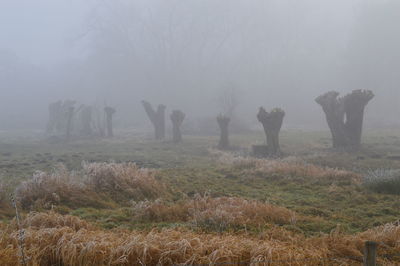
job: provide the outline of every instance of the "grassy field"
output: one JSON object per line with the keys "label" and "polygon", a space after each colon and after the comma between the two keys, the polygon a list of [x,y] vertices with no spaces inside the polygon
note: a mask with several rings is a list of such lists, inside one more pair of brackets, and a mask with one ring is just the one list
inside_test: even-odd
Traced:
{"label": "grassy field", "polygon": [[[385,184],[373,182],[386,175],[396,175],[400,165],[400,130],[367,131],[364,136],[364,145],[360,151],[351,153],[330,150],[330,136],[328,132],[307,132],[291,130],[282,132],[281,139],[282,147],[285,157],[279,160],[256,159],[249,157],[251,145],[263,143],[263,133],[231,136],[231,143],[236,147],[230,152],[220,152],[213,146],[219,141],[217,137],[184,136],[184,143],[177,145],[167,141],[157,142],[144,137],[122,132],[113,140],[77,140],[66,143],[58,143],[36,137],[25,138],[23,134],[0,133],[0,215],[4,227],[13,228],[15,213],[11,205],[9,194],[17,190],[20,211],[27,227],[33,235],[41,233],[29,223],[33,211],[63,217],[75,216],[106,234],[117,234],[122,230],[143,235],[156,229],[171,234],[176,231],[185,234],[198,234],[202,241],[206,241],[204,234],[244,238],[250,241],[260,241],[260,236],[270,235],[267,241],[278,240],[284,235],[289,235],[283,247],[300,240],[310,246],[317,240],[326,244],[324,251],[314,251],[318,259],[336,255],[344,259],[338,263],[350,264],[359,262],[348,260],[345,256],[361,254],[360,239],[365,239],[365,235],[378,238],[371,230],[380,226],[384,227],[400,219],[400,184],[396,191],[396,183]],[[329,237],[336,233],[341,234],[348,248],[336,250]],[[398,239],[386,244],[385,252],[400,253],[400,245]],[[306,258],[311,255],[303,251],[292,251],[292,258]],[[238,257],[232,253],[233,260],[228,256],[214,262],[238,262]],[[396,265],[396,258],[379,260],[383,264]],[[9,243],[11,235],[3,234],[0,243]],[[169,264],[185,262],[171,255]],[[269,255],[276,259],[279,254],[277,249]],[[204,263],[204,259],[194,259],[192,263]],[[306,265],[331,265],[335,263],[320,264],[311,262]],[[4,260],[8,253],[0,253],[0,260]],[[267,265],[286,265],[277,262]],[[72,265],[84,265],[72,261]],[[135,175],[135,182],[129,179]],[[143,172],[140,168],[150,169]],[[305,265],[293,263],[288,265]]]}

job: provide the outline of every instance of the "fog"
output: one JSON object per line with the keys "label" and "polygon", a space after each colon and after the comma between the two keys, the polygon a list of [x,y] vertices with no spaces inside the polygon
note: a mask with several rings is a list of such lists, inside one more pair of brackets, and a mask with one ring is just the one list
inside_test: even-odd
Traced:
{"label": "fog", "polygon": [[0,129],[45,129],[49,103],[62,99],[73,99],[86,104],[111,105],[117,109],[116,126],[121,128],[146,126],[148,122],[140,102],[145,99],[154,104],[164,103],[168,113],[175,108],[185,111],[189,125],[224,112],[219,99],[224,92],[233,91],[238,103],[235,115],[252,126],[256,122],[256,112],[261,105],[269,109],[280,107],[286,111],[285,128],[326,128],[323,112],[313,99],[326,91],[333,90],[345,93],[355,89],[372,89],[376,96],[367,107],[366,122],[368,127],[398,126],[400,111],[399,103],[400,63],[400,2],[396,0],[338,0],[332,1],[310,0],[136,0],[94,0],[90,1],[68,0],[0,0]]}

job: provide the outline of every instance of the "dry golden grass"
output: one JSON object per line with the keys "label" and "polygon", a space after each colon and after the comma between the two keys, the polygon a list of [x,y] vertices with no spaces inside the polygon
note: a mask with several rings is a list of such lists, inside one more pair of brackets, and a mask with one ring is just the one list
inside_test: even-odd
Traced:
{"label": "dry golden grass", "polygon": [[148,200],[136,202],[132,202],[132,215],[134,221],[147,222],[185,222],[190,219],[189,206],[188,201],[182,201],[175,203],[168,203],[161,199],[156,199],[158,200],[152,201]]}
{"label": "dry golden grass", "polygon": [[[13,215],[14,211],[11,204],[10,191],[9,187],[0,182],[0,218],[7,217],[9,217]],[[0,180],[2,178],[1,174],[0,176]]]}
{"label": "dry golden grass", "polygon": [[160,182],[155,179],[155,171],[143,168],[139,168],[136,164],[132,163],[83,163],[83,170],[85,177],[85,184],[97,191],[100,191],[115,194],[116,196],[122,194],[127,197],[137,200],[146,199],[153,199],[158,197],[164,193],[165,187],[162,186]]}
{"label": "dry golden grass", "polygon": [[49,212],[33,212],[28,215],[24,220],[22,224],[23,227],[29,227],[37,229],[52,228],[68,227],[73,229],[73,230],[77,231],[81,229],[94,229],[95,227],[83,220],[78,217],[70,215],[58,215],[51,211]]}
{"label": "dry golden grass", "polygon": [[198,196],[191,200],[189,209],[193,220],[196,224],[205,225],[209,224],[223,226],[263,225],[267,223],[285,224],[294,223],[296,222],[296,216],[294,212],[282,207],[254,200],[249,200],[236,197],[225,197],[213,198],[206,196],[202,197]]}
{"label": "dry golden grass", "polygon": [[16,197],[24,209],[32,206],[37,207],[49,207],[53,204],[57,204],[61,202],[69,202],[72,204],[80,203],[85,194],[86,191],[82,183],[74,173],[70,173],[62,164],[59,164],[52,173],[49,173],[38,171],[34,173],[31,179],[23,182],[16,188]]}
{"label": "dry golden grass", "polygon": [[58,165],[52,173],[40,172],[36,172],[30,180],[22,182],[16,189],[16,196],[23,208],[47,208],[60,203],[68,206],[79,207],[91,206],[92,207],[112,207],[112,204],[105,199],[103,194],[117,201],[127,201],[131,199],[139,200],[156,198],[165,193],[163,185],[156,180],[152,171],[138,168],[135,164],[129,163],[125,164],[109,163],[83,163],[83,169],[78,172],[70,172],[62,165]]}
{"label": "dry golden grass", "polygon": [[356,173],[344,170],[336,169],[334,168],[322,167],[307,163],[296,157],[289,157],[281,159],[260,159],[248,157],[237,156],[230,153],[220,151],[210,150],[211,154],[218,157],[218,161],[223,164],[232,166],[241,169],[245,169],[249,171],[262,173],[271,176],[276,177],[296,179],[322,180],[341,181],[348,181],[359,184],[362,180],[362,176]]}
{"label": "dry golden grass", "polygon": [[224,197],[212,198],[207,195],[203,196],[197,195],[192,199],[172,204],[169,204],[161,200],[151,201],[146,201],[134,203],[133,210],[134,219],[143,221],[162,222],[187,221],[201,227],[209,227],[223,229],[227,227],[233,227],[250,225],[257,226],[265,225],[266,223],[285,224],[296,223],[296,214],[288,209],[259,201],[246,199],[235,197]]}
{"label": "dry golden grass", "polygon": [[[278,228],[273,228],[258,236],[222,234],[197,233],[182,229],[153,230],[149,232],[125,231],[105,231],[89,226],[77,219],[73,219],[50,212],[44,215],[35,213],[30,215],[23,223],[25,227],[25,252],[29,258],[29,265],[168,265],[179,264],[184,265],[197,264],[216,265],[220,263],[230,263],[235,266],[244,261],[248,265],[360,265],[359,261],[347,258],[351,256],[362,257],[363,242],[367,240],[380,242],[378,255],[380,265],[398,265],[399,261],[390,261],[383,259],[382,254],[394,254],[400,252],[400,226],[392,224],[374,229],[355,235],[344,235],[338,230],[328,235],[319,237],[309,238]],[[0,242],[0,265],[18,265],[18,259],[17,232],[10,226],[1,225]],[[64,218],[70,221],[65,223],[61,222]]]}

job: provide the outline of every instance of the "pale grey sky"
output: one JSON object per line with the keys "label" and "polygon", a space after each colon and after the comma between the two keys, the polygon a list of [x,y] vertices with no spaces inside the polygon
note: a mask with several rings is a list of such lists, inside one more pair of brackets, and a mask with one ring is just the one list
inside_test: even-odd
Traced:
{"label": "pale grey sky", "polygon": [[0,50],[5,50],[14,52],[17,56],[32,64],[41,66],[48,65],[53,65],[64,61],[69,58],[78,56],[85,51],[81,44],[77,47],[77,42],[72,41],[81,33],[88,11],[89,1],[81,0],[0,0]]}
{"label": "pale grey sky", "polygon": [[286,122],[298,125],[323,124],[323,114],[313,99],[327,90],[337,90],[343,93],[356,89],[373,89],[377,96],[368,107],[367,123],[373,121],[394,123],[400,113],[395,95],[400,96],[398,70],[400,62],[399,44],[400,40],[399,21],[400,0],[0,0],[0,128],[10,126],[4,121],[27,127],[32,124],[41,127],[46,120],[48,104],[53,101],[70,98],[86,104],[109,104],[117,107],[119,116],[131,124],[144,120],[141,100],[146,99],[155,104],[164,103],[170,108],[186,110],[189,120],[195,117],[212,116],[221,111],[216,99],[223,89],[232,84],[238,89],[241,101],[238,112],[245,120],[256,121],[254,113],[260,105],[269,109],[279,106],[287,111]]}

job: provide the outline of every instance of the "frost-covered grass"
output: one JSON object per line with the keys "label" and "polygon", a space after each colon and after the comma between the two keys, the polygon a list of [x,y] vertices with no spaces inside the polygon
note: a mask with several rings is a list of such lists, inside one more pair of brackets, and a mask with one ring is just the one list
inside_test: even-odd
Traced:
{"label": "frost-covered grass", "polygon": [[[400,138],[395,137],[396,132],[376,133],[367,133],[364,140],[365,144],[360,152],[350,154],[329,150],[329,132],[304,132],[298,131],[282,131],[282,150],[289,155],[281,160],[254,159],[247,156],[251,144],[263,143],[264,139],[262,132],[245,135],[233,135],[230,142],[239,148],[229,153],[216,153],[214,149],[219,140],[217,136],[206,137],[184,136],[184,144],[176,145],[169,142],[158,142],[137,136],[120,137],[110,140],[91,140],[51,144],[42,140],[0,141],[0,175],[5,188],[0,199],[0,219],[10,220],[14,215],[13,209],[9,207],[9,193],[22,183],[31,181],[36,170],[41,171],[42,184],[47,184],[36,194],[25,187],[28,196],[24,202],[23,216],[28,210],[42,211],[49,208],[60,213],[75,215],[106,228],[124,227],[138,229],[149,229],[155,227],[172,227],[178,224],[191,228],[193,220],[178,216],[170,218],[166,212],[164,218],[134,219],[130,201],[153,203],[159,197],[165,210],[178,208],[180,203],[194,200],[195,195],[208,193],[211,200],[226,198],[266,203],[283,208],[311,219],[297,219],[296,223],[273,223],[292,231],[311,236],[323,232],[328,233],[339,225],[345,232],[357,232],[396,220],[400,215],[399,195],[391,194],[384,191],[376,192],[362,183],[361,176],[369,169],[400,169],[400,161],[395,158],[400,152]],[[128,164],[135,162],[138,168],[157,169],[153,179],[165,185],[165,195],[134,191],[137,186],[127,181],[125,171],[111,170],[110,165]],[[51,177],[59,163],[63,163],[68,176],[85,171],[81,161],[91,162],[93,173],[104,167],[108,168],[90,182],[89,174],[78,174],[79,184]],[[262,227],[248,225],[245,230],[258,232]],[[199,223],[212,230],[209,222]],[[232,227],[240,231],[243,227]]]}
{"label": "frost-covered grass", "polygon": [[400,195],[400,169],[377,169],[373,170],[369,170],[365,176],[364,181],[365,185],[373,191],[380,193],[396,194]]}

